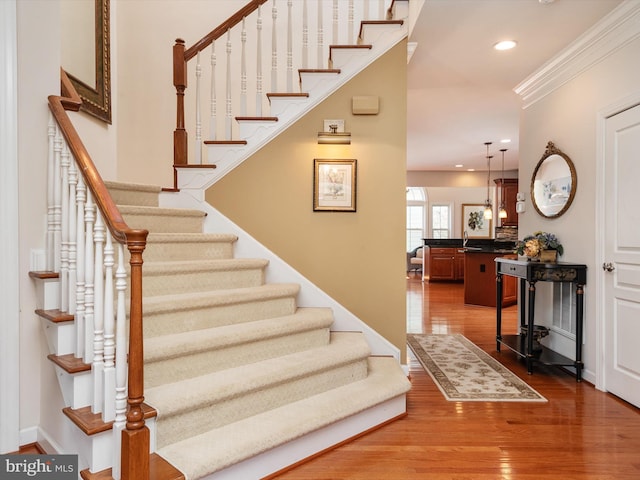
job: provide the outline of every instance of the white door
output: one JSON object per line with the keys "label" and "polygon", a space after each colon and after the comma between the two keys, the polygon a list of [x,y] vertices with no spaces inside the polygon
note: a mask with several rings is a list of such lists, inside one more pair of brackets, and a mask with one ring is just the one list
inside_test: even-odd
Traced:
{"label": "white door", "polygon": [[604,284],[604,388],[608,391],[635,405],[640,407],[640,105],[606,119],[605,144],[605,186],[604,190],[605,214]]}

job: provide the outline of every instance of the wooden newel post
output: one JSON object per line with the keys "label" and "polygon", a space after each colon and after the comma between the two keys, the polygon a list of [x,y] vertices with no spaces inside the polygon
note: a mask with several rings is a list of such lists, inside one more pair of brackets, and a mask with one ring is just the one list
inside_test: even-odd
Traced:
{"label": "wooden newel post", "polygon": [[174,132],[174,165],[185,165],[188,163],[187,134],[185,127],[184,96],[187,85],[187,67],[185,57],[185,43],[183,39],[178,38],[173,48],[173,83],[176,89],[177,100],[176,123],[176,128]]}
{"label": "wooden newel post", "polygon": [[122,431],[121,480],[149,480],[149,467],[150,435],[145,423],[142,407],[144,399],[143,350],[142,286],[142,254],[145,248],[148,232],[144,230],[138,230],[127,233],[127,246],[130,253],[131,281],[131,295],[129,335],[128,378],[128,408],[126,418],[126,429]]}

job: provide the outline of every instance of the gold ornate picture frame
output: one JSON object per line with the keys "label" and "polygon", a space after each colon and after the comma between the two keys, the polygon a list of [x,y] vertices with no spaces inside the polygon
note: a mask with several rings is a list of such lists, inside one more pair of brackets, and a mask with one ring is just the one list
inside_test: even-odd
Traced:
{"label": "gold ornate picture frame", "polygon": [[356,169],[357,161],[354,159],[314,159],[313,202],[313,211],[342,212],[356,212],[356,180],[357,174]]}

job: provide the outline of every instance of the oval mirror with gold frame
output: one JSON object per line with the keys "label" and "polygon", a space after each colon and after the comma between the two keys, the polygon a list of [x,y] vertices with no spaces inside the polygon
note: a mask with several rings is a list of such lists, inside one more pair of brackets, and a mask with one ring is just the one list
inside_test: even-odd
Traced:
{"label": "oval mirror with gold frame", "polygon": [[575,196],[577,185],[577,177],[575,167],[569,156],[556,147],[550,140],[545,151],[534,170],[531,181],[531,197],[534,208],[542,217],[553,218],[558,217],[565,213],[570,206]]}

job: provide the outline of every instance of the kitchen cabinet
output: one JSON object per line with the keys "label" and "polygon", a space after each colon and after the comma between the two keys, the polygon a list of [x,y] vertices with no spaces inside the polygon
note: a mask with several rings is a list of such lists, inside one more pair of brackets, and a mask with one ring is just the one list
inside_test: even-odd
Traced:
{"label": "kitchen cabinet", "polygon": [[464,254],[460,248],[452,247],[429,247],[428,254],[425,258],[426,265],[425,274],[429,282],[434,281],[460,281],[464,279]]}
{"label": "kitchen cabinet", "polygon": [[518,226],[518,215],[516,211],[516,206],[518,187],[518,179],[512,178],[499,178],[494,180],[498,189],[500,189],[507,214],[507,217],[503,219],[499,219],[501,222],[500,226]]}

